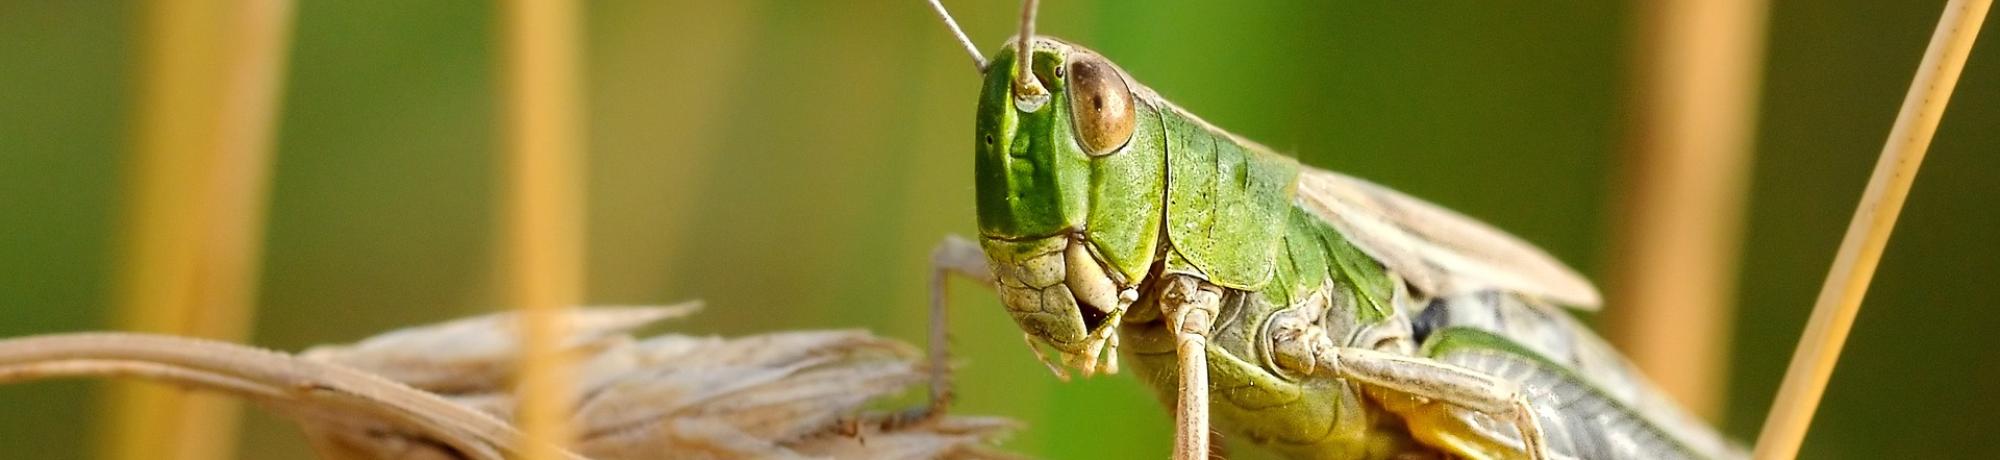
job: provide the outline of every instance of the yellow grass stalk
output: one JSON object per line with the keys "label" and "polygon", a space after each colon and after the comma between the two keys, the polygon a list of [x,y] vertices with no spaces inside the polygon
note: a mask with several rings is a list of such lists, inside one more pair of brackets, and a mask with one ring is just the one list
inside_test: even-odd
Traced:
{"label": "yellow grass stalk", "polygon": [[1947,5],[1925,53],[1887,141],[1845,235],[1754,451],[1757,459],[1795,459],[1835,365],[1902,206],[1993,0],[1951,0]]}
{"label": "yellow grass stalk", "polygon": [[[289,0],[194,0],[144,3],[134,153],[127,182],[126,231],[116,305],[118,326],[123,329],[239,341],[247,337],[253,317],[264,229],[268,169],[292,24],[293,3]],[[199,459],[232,457],[239,409],[233,401],[163,386],[128,384],[113,386],[110,400],[111,420],[100,444],[104,459]]]}
{"label": "yellow grass stalk", "polygon": [[1631,149],[1619,186],[1625,197],[1619,206],[1607,324],[1611,340],[1666,391],[1699,415],[1713,419],[1721,412],[1738,267],[1738,259],[1755,128],[1768,5],[1764,0],[1673,0],[1641,7],[1640,62],[1634,67],[1641,115],[1632,130]]}
{"label": "yellow grass stalk", "polygon": [[558,349],[569,325],[558,309],[575,305],[581,300],[583,251],[582,145],[579,70],[579,6],[569,0],[509,0],[501,8],[503,70],[504,146],[504,235],[506,275],[502,278],[510,301],[520,312],[520,331],[523,348],[518,369],[516,422],[525,436],[521,460],[550,460],[563,457],[562,449],[573,436],[568,425],[571,404],[570,359]]}

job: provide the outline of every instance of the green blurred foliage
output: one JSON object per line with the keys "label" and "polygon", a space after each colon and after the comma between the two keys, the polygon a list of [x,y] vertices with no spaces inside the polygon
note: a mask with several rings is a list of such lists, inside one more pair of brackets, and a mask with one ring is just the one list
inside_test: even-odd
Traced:
{"label": "green blurred foliage", "polygon": [[[710,310],[673,329],[726,335],[789,328],[863,327],[921,342],[926,253],[942,235],[973,230],[969,146],[976,80],[963,54],[919,1],[589,2],[590,300],[606,305],[706,299]],[[1211,121],[1319,165],[1374,179],[1508,228],[1593,274],[1603,271],[1615,168],[1630,118],[1631,10],[1606,2],[1062,2],[1045,4],[1040,30],[1098,49],[1147,84]],[[256,344],[289,350],[492,309],[496,303],[491,237],[495,216],[494,11],[482,2],[301,1],[279,138]],[[1991,178],[2000,171],[2000,67],[1989,38],[1968,66],[1808,442],[1805,458],[1964,457],[1967,444],[1999,433],[2000,352],[1984,339],[2000,326],[1994,275],[2000,272],[2000,214]],[[1774,4],[1727,430],[1740,438],[1753,435],[1944,1],[1825,0]],[[137,10],[127,2],[0,1],[0,337],[105,327],[116,256],[136,68]],[[1168,419],[1147,391],[1124,375],[1060,384],[1033,360],[991,295],[957,283],[952,314],[964,412],[1007,415],[1032,424],[1010,445],[1025,453],[1054,458],[1162,458],[1167,453]],[[81,458],[98,415],[85,383],[0,386],[0,451],[25,458]],[[1015,1],[947,1],[984,50],[1014,32]],[[290,428],[260,415],[247,425],[244,458],[294,458],[305,450]]]}

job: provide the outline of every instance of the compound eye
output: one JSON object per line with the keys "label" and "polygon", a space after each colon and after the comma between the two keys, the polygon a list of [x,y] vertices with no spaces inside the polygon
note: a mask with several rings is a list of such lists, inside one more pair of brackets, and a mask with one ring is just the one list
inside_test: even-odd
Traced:
{"label": "compound eye", "polygon": [[1101,56],[1080,52],[1068,62],[1067,83],[1071,114],[1077,139],[1086,152],[1093,156],[1102,156],[1113,152],[1128,143],[1133,134],[1136,118],[1133,95],[1119,71]]}

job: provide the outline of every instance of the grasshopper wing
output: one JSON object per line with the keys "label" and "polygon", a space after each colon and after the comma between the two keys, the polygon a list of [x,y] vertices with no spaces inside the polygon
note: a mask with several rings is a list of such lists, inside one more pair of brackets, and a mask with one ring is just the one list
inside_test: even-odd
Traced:
{"label": "grasshopper wing", "polygon": [[1583,277],[1542,250],[1511,235],[1467,216],[1358,178],[1308,167],[1302,168],[1298,185],[1298,202],[1335,227],[1355,245],[1405,279],[1414,288],[1439,297],[1489,289],[1506,290],[1586,310],[1595,310],[1602,300],[1597,290]]}

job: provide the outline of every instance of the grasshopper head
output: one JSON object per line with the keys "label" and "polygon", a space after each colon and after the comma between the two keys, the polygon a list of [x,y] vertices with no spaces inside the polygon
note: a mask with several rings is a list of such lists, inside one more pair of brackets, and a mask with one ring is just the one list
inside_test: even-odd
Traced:
{"label": "grasshopper head", "polygon": [[1031,346],[1053,348],[1058,356],[1043,358],[1062,376],[1059,364],[1076,368],[1087,375],[1101,370],[1115,372],[1115,325],[1135,295],[1129,284],[1111,278],[1098,248],[1086,238],[1085,228],[1091,187],[1119,186],[1092,176],[1092,159],[1116,152],[1133,138],[1136,113],[1131,85],[1121,71],[1097,54],[1053,39],[1039,37],[1029,42],[1035,95],[1022,93],[1018,46],[1003,47],[986,67],[977,120],[975,167],[979,224],[986,253],[996,272],[1003,302],[1027,335]]}
{"label": "grasshopper head", "polygon": [[976,155],[975,166],[979,225],[984,236],[1016,240],[1049,237],[1081,228],[1087,210],[1088,188],[1090,184],[1089,158],[1073,139],[1067,107],[1065,79],[1056,75],[1068,52],[1068,46],[1052,40],[1034,40],[1033,45],[1033,71],[1048,92],[1040,102],[1024,101],[1015,91],[1018,54],[1013,46],[1003,47],[986,67],[976,123]]}

